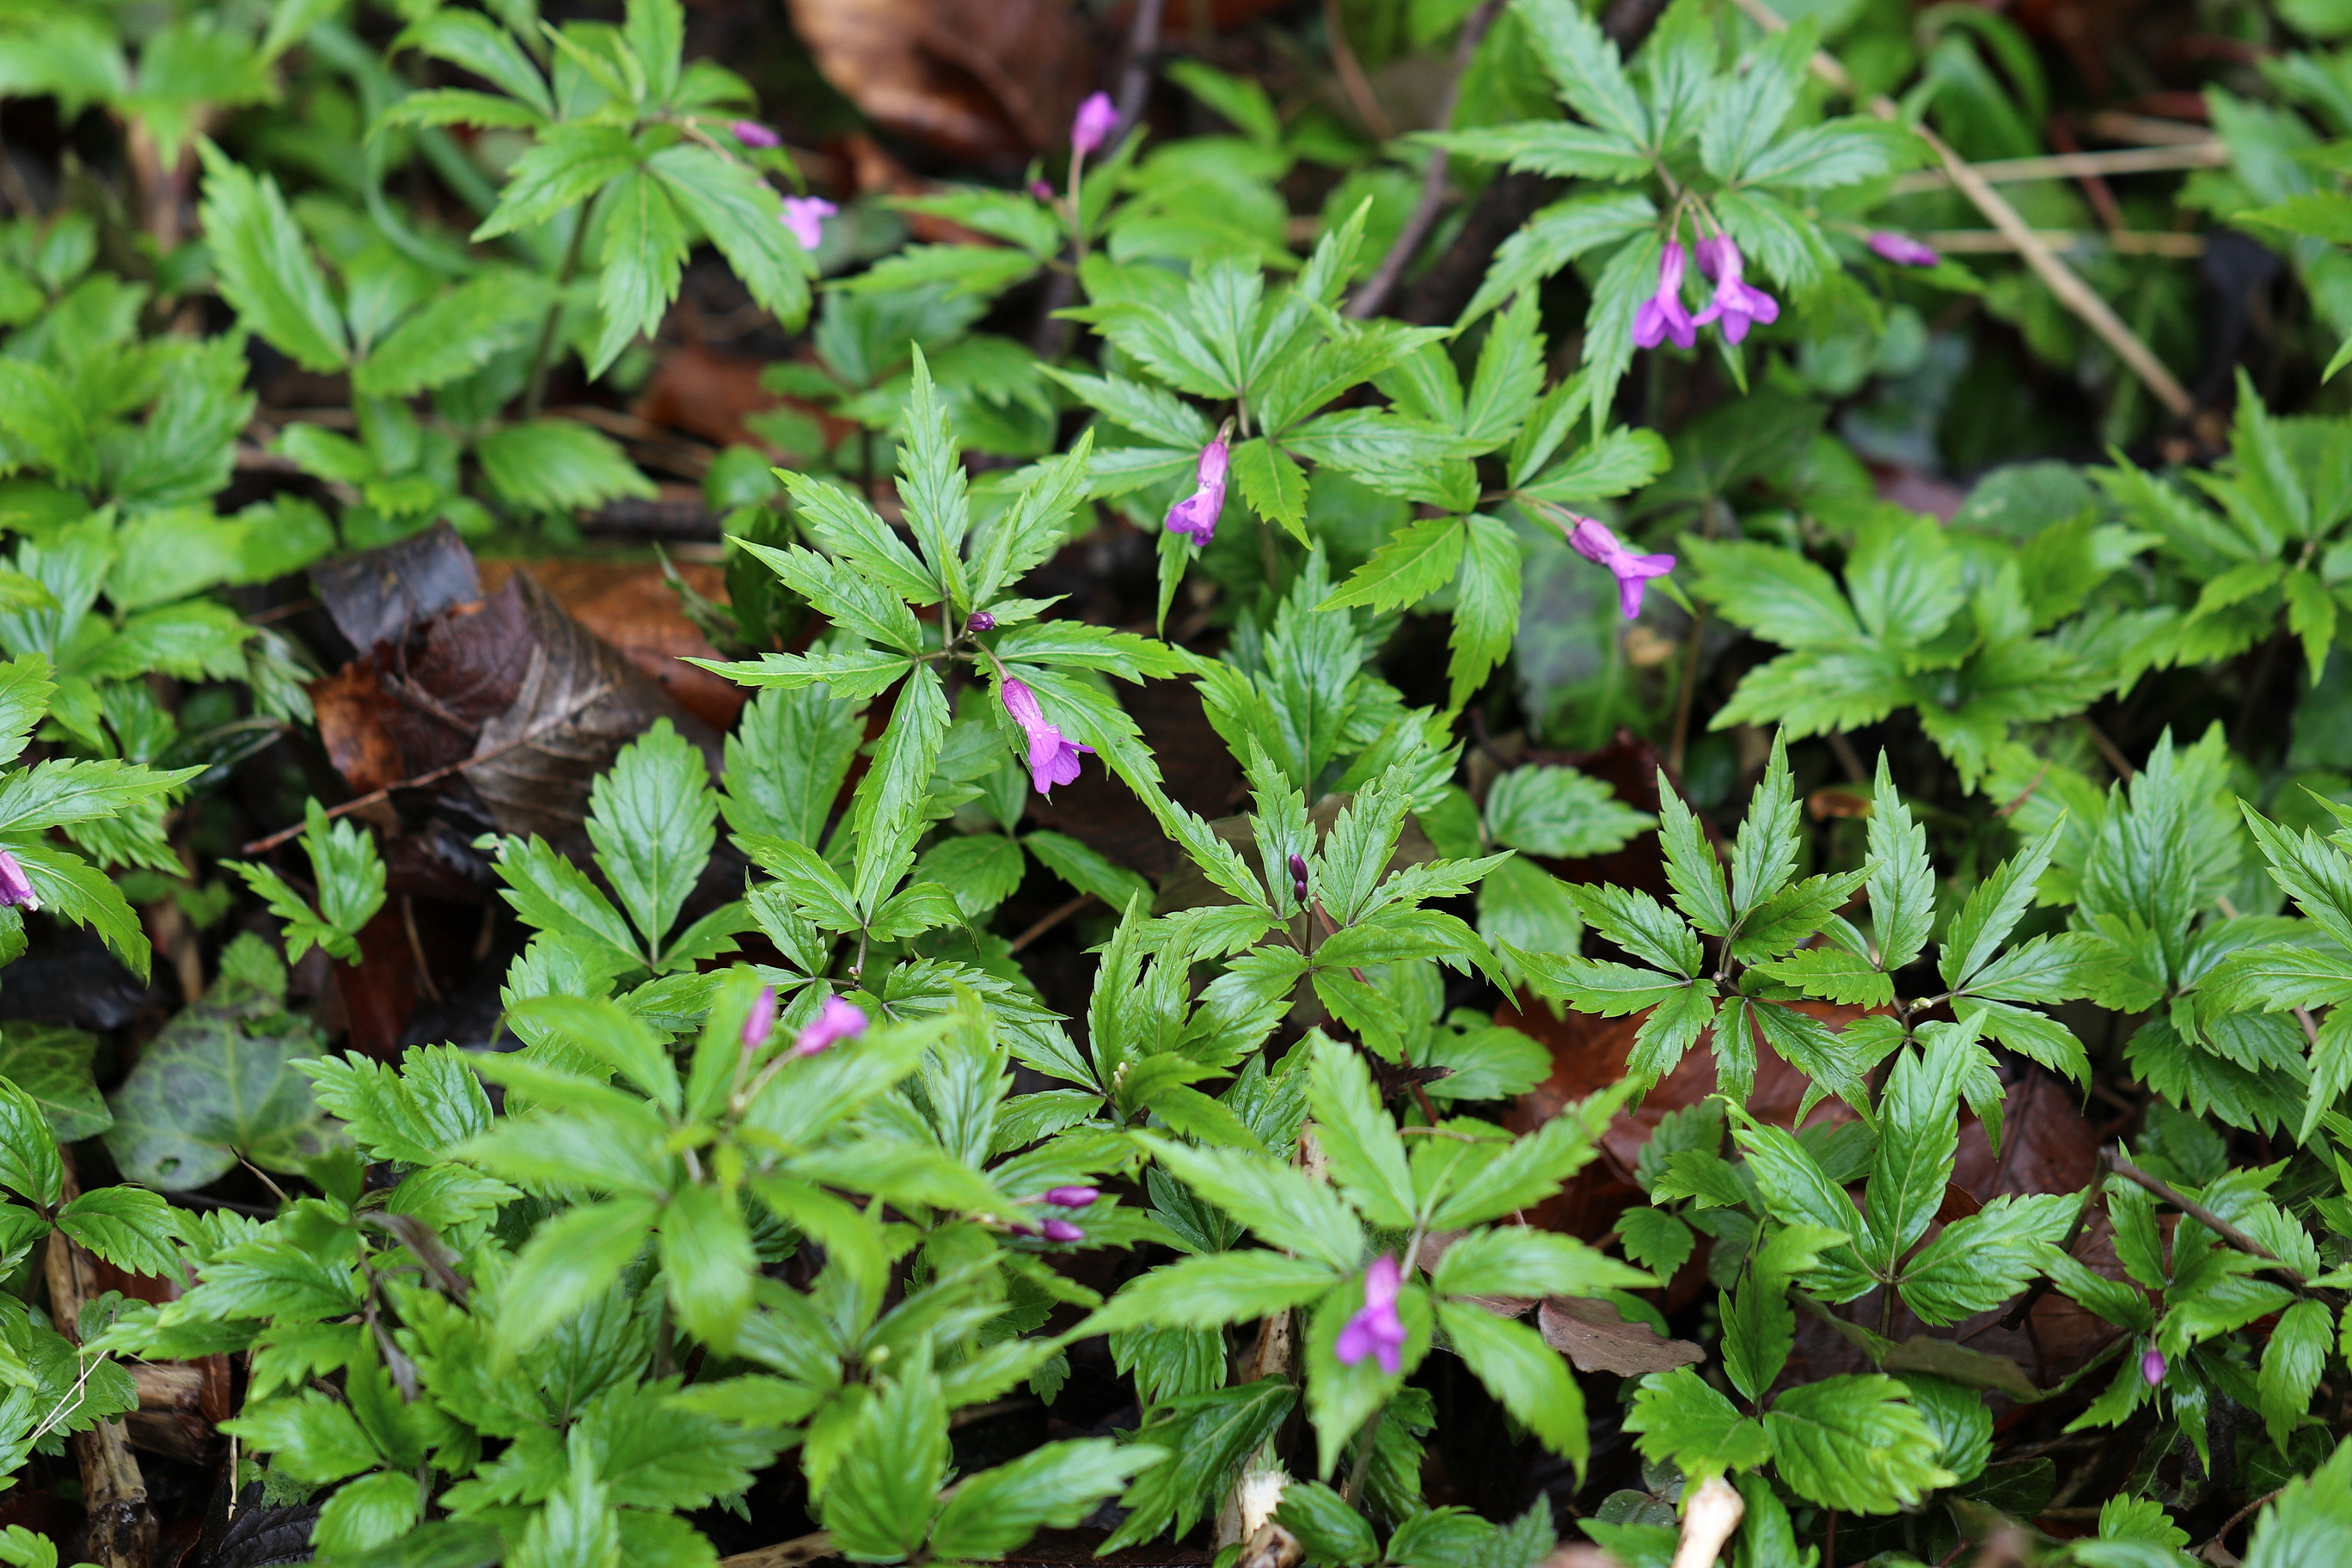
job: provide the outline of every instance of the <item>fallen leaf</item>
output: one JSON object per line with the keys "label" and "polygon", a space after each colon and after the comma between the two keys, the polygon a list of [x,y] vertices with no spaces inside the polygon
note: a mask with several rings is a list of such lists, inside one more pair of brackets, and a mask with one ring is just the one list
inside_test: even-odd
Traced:
{"label": "fallen leaf", "polygon": [[[718,732],[730,729],[739,715],[746,696],[743,687],[681,660],[689,658],[717,658],[720,656],[684,612],[656,563],[552,559],[520,563],[583,626],[617,649],[688,710]],[[724,568],[707,563],[672,562],[673,568],[694,592],[720,604],[728,599]],[[501,587],[518,563],[493,561],[482,566],[484,587],[493,592]]]}
{"label": "fallen leaf", "polygon": [[1096,48],[1086,13],[1064,0],[790,0],[793,26],[826,79],[876,123],[963,159],[983,162],[1014,160],[1062,147],[1076,104],[1097,82]]}
{"label": "fallen leaf", "polygon": [[1538,1327],[1546,1342],[1567,1356],[1580,1372],[1604,1371],[1624,1376],[1666,1372],[1706,1359],[1700,1346],[1688,1341],[1663,1338],[1646,1324],[1624,1321],[1614,1305],[1605,1300],[1554,1297],[1544,1300],[1538,1313]]}

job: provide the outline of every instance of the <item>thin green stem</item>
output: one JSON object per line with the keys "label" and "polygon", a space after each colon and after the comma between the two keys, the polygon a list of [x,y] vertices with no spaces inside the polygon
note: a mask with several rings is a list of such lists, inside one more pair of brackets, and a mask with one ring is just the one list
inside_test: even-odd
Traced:
{"label": "thin green stem", "polygon": [[563,305],[562,297],[577,272],[597,198],[593,196],[578,210],[577,221],[562,262],[557,279],[558,297],[546,314],[534,352],[524,402],[525,418],[536,418],[542,407]]}

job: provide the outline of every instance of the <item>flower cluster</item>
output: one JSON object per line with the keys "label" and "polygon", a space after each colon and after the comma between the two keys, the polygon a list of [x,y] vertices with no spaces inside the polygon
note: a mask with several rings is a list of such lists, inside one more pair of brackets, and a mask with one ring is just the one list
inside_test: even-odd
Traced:
{"label": "flower cluster", "polygon": [[1668,239],[1660,257],[1658,288],[1636,309],[1632,333],[1637,346],[1653,349],[1669,341],[1681,349],[1695,346],[1698,328],[1717,323],[1727,342],[1741,343],[1753,324],[1769,324],[1778,320],[1780,309],[1777,300],[1744,281],[1744,258],[1735,241],[1726,234],[1697,241],[1695,251],[1701,273],[1717,286],[1712,300],[1694,318],[1683,301],[1682,288],[1688,257],[1679,239]]}

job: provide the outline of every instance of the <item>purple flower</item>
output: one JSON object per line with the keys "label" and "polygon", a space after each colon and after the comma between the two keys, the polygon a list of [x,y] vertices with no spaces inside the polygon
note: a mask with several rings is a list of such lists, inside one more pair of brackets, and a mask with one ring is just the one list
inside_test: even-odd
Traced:
{"label": "purple flower", "polygon": [[1630,620],[1640,615],[1646,580],[1666,574],[1677,564],[1675,555],[1637,553],[1628,549],[1607,526],[1591,518],[1579,518],[1568,535],[1568,542],[1578,553],[1608,568],[1618,579],[1622,615]]}
{"label": "purple flower", "polygon": [[869,1020],[861,1009],[839,996],[828,996],[815,1019],[802,1029],[795,1039],[793,1053],[796,1058],[819,1054],[839,1041],[858,1037],[867,1028]]}
{"label": "purple flower", "polygon": [[1287,858],[1287,868],[1291,877],[1295,899],[1302,904],[1308,897],[1308,868],[1303,856],[1293,852]]}
{"label": "purple flower", "polygon": [[746,1017],[740,1035],[740,1042],[743,1052],[748,1055],[764,1045],[772,1033],[777,1018],[775,1004],[776,992],[772,985],[763,985]]}
{"label": "purple flower", "polygon": [[998,623],[992,613],[983,610],[971,612],[967,621],[967,631],[973,633],[982,633],[994,630]]}
{"label": "purple flower", "polygon": [[40,907],[39,901],[19,862],[11,853],[0,849],[0,906],[20,906],[28,910],[37,910]]}
{"label": "purple flower", "polygon": [[1079,155],[1091,154],[1099,149],[1116,126],[1118,117],[1117,107],[1107,93],[1097,90],[1084,100],[1076,113],[1070,133],[1073,151]]}
{"label": "purple flower", "polygon": [[1386,1253],[1372,1262],[1364,1275],[1365,1305],[1348,1320],[1336,1342],[1335,1353],[1341,1365],[1355,1366],[1368,1355],[1376,1355],[1384,1373],[1393,1375],[1401,1371],[1401,1353],[1408,1334],[1396,1308],[1403,1277],[1400,1263]]}
{"label": "purple flower", "polygon": [[1082,1228],[1064,1219],[1051,1218],[1043,1221],[1042,1231],[1045,1239],[1050,1242],[1065,1244],[1076,1243],[1083,1240],[1085,1234]]}
{"label": "purple flower", "polygon": [[1167,529],[1188,536],[1196,545],[1206,546],[1213,538],[1224,501],[1229,463],[1229,447],[1222,434],[1202,447],[1196,465],[1196,489],[1171,508],[1164,521]]}
{"label": "purple flower", "polygon": [[1056,194],[1052,186],[1043,179],[1036,179],[1032,181],[1028,188],[1029,192],[1035,199],[1045,202],[1051,202]]}
{"label": "purple flower", "polygon": [[1727,235],[1697,242],[1697,258],[1703,274],[1717,283],[1714,299],[1695,320],[1694,326],[1719,321],[1725,340],[1736,344],[1743,341],[1752,323],[1770,324],[1777,320],[1780,308],[1771,297],[1742,281],[1744,260],[1735,242]]}
{"label": "purple flower", "polygon": [[804,251],[814,252],[822,242],[824,220],[835,215],[838,210],[835,204],[821,197],[787,196],[782,199],[782,223]]}
{"label": "purple flower", "polygon": [[1049,1189],[1043,1195],[1043,1202],[1062,1207],[1076,1209],[1088,1207],[1099,1198],[1099,1191],[1092,1186],[1070,1185]]}
{"label": "purple flower", "polygon": [[730,122],[728,129],[737,141],[747,147],[761,149],[773,149],[782,145],[782,138],[772,130],[760,122],[745,120]]}
{"label": "purple flower", "polygon": [[1045,721],[1033,689],[1018,679],[1006,675],[1000,677],[999,697],[1026,740],[1028,762],[1035,792],[1046,795],[1054,785],[1070,784],[1078,777],[1080,753],[1092,754],[1095,748],[1068,741],[1058,728]]}
{"label": "purple flower", "polygon": [[2167,1372],[2167,1361],[2159,1351],[2151,1346],[2144,1352],[2141,1361],[2141,1370],[2145,1381],[2151,1386],[2161,1384]]}
{"label": "purple flower", "polygon": [[1681,288],[1685,264],[1685,250],[1679,241],[1666,241],[1660,260],[1658,287],[1654,296],[1638,306],[1632,333],[1636,346],[1654,349],[1670,338],[1678,347],[1691,348],[1696,342],[1696,325],[1681,299]]}
{"label": "purple flower", "polygon": [[1912,237],[1890,231],[1874,231],[1868,237],[1867,245],[1872,251],[1884,259],[1898,265],[1918,268],[1935,267],[1939,261],[1938,252]]}

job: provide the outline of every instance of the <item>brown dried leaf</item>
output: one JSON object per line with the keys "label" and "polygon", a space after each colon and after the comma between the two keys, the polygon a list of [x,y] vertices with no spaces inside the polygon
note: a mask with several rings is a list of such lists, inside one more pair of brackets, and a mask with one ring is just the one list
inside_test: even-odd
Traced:
{"label": "brown dried leaf", "polygon": [[828,80],[876,122],[964,159],[1005,161],[1053,150],[1065,142],[1072,111],[1096,80],[1095,48],[1084,13],[1064,0],[790,0],[793,25]]}
{"label": "brown dried leaf", "polygon": [[1546,1342],[1567,1356],[1580,1372],[1603,1371],[1624,1376],[1666,1372],[1705,1361],[1706,1352],[1693,1342],[1663,1338],[1646,1324],[1624,1321],[1614,1305],[1605,1300],[1554,1297],[1544,1300],[1538,1313],[1538,1327]]}

